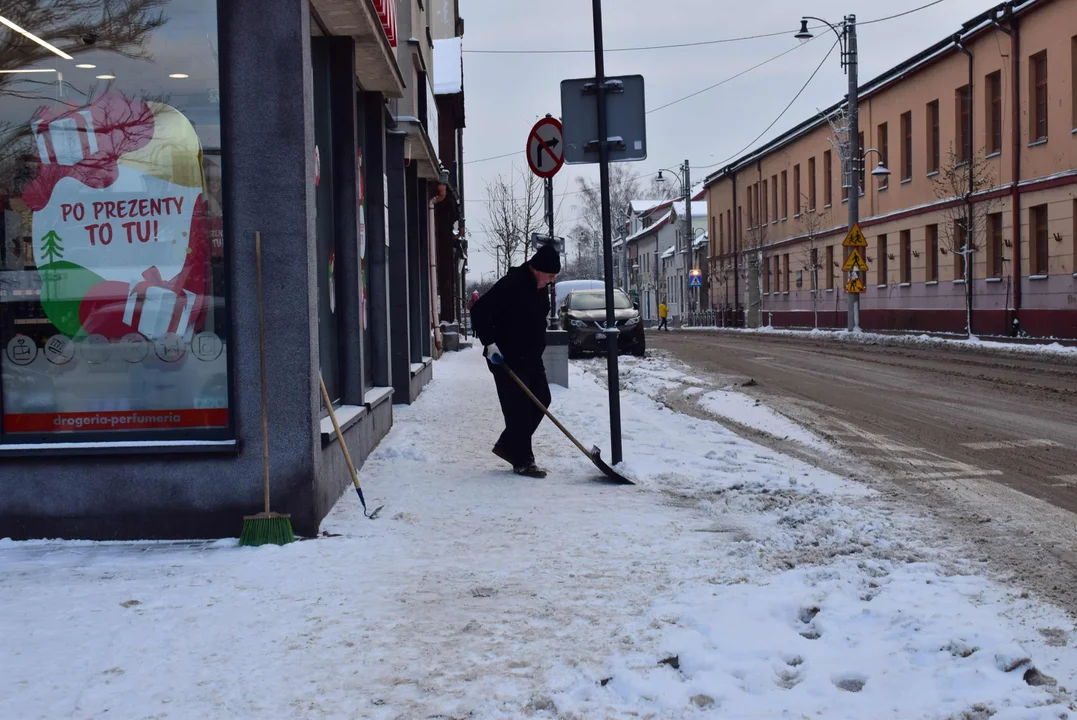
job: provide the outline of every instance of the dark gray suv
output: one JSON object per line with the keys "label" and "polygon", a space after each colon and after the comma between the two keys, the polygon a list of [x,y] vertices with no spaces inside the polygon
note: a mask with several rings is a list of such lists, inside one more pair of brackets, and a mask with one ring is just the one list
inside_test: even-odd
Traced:
{"label": "dark gray suv", "polygon": [[[559,315],[562,328],[569,333],[569,357],[577,357],[583,354],[604,352],[607,346],[606,335],[603,331],[606,326],[606,313],[605,290],[579,290],[568,293],[561,307]],[[618,348],[620,352],[630,352],[636,356],[643,356],[645,351],[644,328],[638,308],[626,293],[619,289],[614,289],[614,305],[616,325],[619,331]]]}

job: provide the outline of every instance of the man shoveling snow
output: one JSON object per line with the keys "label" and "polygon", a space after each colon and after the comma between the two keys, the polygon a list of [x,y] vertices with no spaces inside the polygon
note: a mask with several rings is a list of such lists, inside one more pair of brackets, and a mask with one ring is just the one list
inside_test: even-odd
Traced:
{"label": "man shoveling snow", "polygon": [[517,474],[537,478],[544,478],[547,472],[536,465],[532,447],[532,437],[545,414],[511,378],[505,369],[506,364],[545,407],[549,407],[551,396],[542,357],[546,344],[546,318],[550,309],[547,289],[561,269],[559,254],[551,246],[543,246],[527,263],[513,268],[474,304],[471,311],[474,332],[484,346],[489,369],[493,375],[505,422],[505,429],[493,448],[494,454],[510,463]]}

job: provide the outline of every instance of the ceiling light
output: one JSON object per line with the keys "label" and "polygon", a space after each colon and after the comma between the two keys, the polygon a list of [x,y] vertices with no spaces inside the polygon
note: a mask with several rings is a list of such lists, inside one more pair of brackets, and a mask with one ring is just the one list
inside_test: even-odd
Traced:
{"label": "ceiling light", "polygon": [[177,79],[185,79],[189,78],[189,74],[179,73],[174,73],[169,75],[170,78]]}
{"label": "ceiling light", "polygon": [[20,69],[18,70],[0,70],[0,74],[10,74],[33,73],[52,73],[58,71],[54,69]]}
{"label": "ceiling light", "polygon": [[62,51],[51,44],[41,39],[0,15],[0,24],[4,25],[16,32],[39,44],[57,55],[67,60],[73,60],[73,57]]}
{"label": "ceiling light", "polygon": [[116,79],[116,76],[109,74],[102,74],[96,76],[96,79],[105,80],[111,80]]}
{"label": "ceiling light", "polygon": [[85,69],[91,69],[96,68],[96,65],[87,63],[80,63],[75,66],[76,68]]}

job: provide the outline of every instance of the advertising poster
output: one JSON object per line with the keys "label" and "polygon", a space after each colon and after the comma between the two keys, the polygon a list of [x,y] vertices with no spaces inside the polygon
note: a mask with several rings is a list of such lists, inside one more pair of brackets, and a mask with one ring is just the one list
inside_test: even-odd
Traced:
{"label": "advertising poster", "polygon": [[16,327],[3,348],[3,424],[5,433],[97,432],[224,427],[228,425],[225,341],[206,326],[207,313],[224,299],[212,296],[212,257],[219,257],[220,212],[207,192],[200,140],[186,116],[164,103],[131,99],[110,91],[80,109],[42,107],[30,121],[36,156],[36,175],[22,193],[21,201],[28,209],[33,261],[20,274],[21,302],[7,307]]}

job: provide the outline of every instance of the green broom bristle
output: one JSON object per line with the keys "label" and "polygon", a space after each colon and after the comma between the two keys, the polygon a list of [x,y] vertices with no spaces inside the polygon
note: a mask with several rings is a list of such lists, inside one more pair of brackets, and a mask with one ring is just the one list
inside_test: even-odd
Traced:
{"label": "green broom bristle", "polygon": [[255,547],[267,544],[284,545],[296,541],[289,517],[285,515],[280,515],[273,517],[262,517],[256,516],[244,518],[243,525],[238,545]]}

